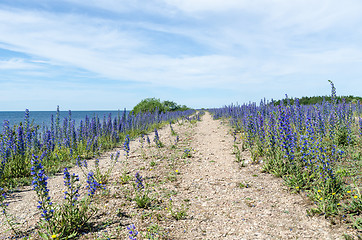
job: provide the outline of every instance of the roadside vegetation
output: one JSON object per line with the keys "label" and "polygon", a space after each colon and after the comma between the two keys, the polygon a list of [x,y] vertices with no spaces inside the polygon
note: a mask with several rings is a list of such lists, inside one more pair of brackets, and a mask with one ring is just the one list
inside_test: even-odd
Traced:
{"label": "roadside vegetation", "polygon": [[[162,125],[170,130],[172,139],[166,139],[159,135],[157,128],[149,133],[140,135],[131,139],[127,134],[122,145],[122,150],[111,154],[108,167],[102,169],[100,160],[93,161],[85,159],[77,159],[76,165],[82,170],[77,174],[71,174],[67,167],[63,171],[63,195],[64,201],[56,203],[49,192],[48,183],[49,179],[44,171],[43,162],[45,155],[33,156],[31,163],[32,186],[38,198],[39,222],[35,227],[25,229],[19,226],[14,217],[8,214],[6,201],[10,194],[2,189],[1,205],[9,231],[13,237],[27,239],[157,239],[170,239],[166,230],[168,225],[183,219],[187,216],[187,202],[174,201],[172,197],[179,193],[173,190],[168,189],[167,184],[173,184],[178,178],[183,165],[187,164],[192,154],[189,135],[194,125],[200,117],[200,112],[193,117],[184,116],[169,122],[169,126]],[[137,171],[130,169],[129,165],[130,157],[141,156]],[[185,128],[189,133],[183,136],[174,130],[173,125]],[[112,173],[116,168],[122,169],[123,174],[114,178]],[[137,148],[131,150],[130,141],[138,143]],[[126,222],[126,226],[120,226],[119,222]],[[124,156],[123,161],[120,161],[121,152]],[[108,204],[113,205],[112,209],[108,208]],[[80,178],[87,180],[81,183]]]}
{"label": "roadside vegetation", "polygon": [[[26,236],[26,232],[17,229],[15,220],[8,212],[8,199],[17,187],[31,184],[38,198],[40,217],[38,236],[47,239],[70,239],[79,236],[80,232],[89,230],[88,222],[96,214],[96,209],[91,206],[95,193],[100,189],[105,190],[111,173],[119,158],[119,153],[111,156],[112,166],[105,172],[101,172],[98,164],[92,169],[88,169],[87,160],[98,156],[102,153],[123,144],[124,150],[128,155],[130,140],[154,131],[163,126],[188,117],[193,114],[194,110],[177,111],[143,111],[133,114],[124,113],[115,117],[108,115],[101,119],[97,116],[90,118],[86,117],[77,127],[73,119],[71,110],[67,118],[60,119],[59,106],[55,115],[51,117],[51,125],[40,127],[29,123],[29,110],[25,111],[24,123],[10,127],[9,122],[5,120],[0,137],[0,207],[8,225],[15,237]],[[62,170],[64,177],[64,196],[65,202],[58,204],[54,202],[49,194],[47,183],[49,176]],[[88,194],[81,198],[80,192],[82,188],[78,175],[69,173],[68,168],[75,165],[82,167],[84,176],[88,181],[82,186],[87,189]],[[161,146],[160,142],[155,140],[155,143]]]}
{"label": "roadside vegetation", "polygon": [[234,152],[238,158],[241,151],[250,151],[253,163],[262,163],[262,170],[284,179],[285,183],[292,192],[305,194],[316,205],[308,211],[310,215],[322,214],[333,223],[344,222],[349,224],[358,230],[362,230],[362,201],[361,194],[362,180],[362,106],[360,102],[353,102],[349,103],[337,97],[334,84],[330,81],[332,91],[329,102],[325,100],[313,105],[301,105],[298,98],[293,101],[286,99],[276,105],[263,102],[258,106],[256,104],[234,105],[211,110],[215,119],[222,118],[228,119],[233,127],[235,140]]}

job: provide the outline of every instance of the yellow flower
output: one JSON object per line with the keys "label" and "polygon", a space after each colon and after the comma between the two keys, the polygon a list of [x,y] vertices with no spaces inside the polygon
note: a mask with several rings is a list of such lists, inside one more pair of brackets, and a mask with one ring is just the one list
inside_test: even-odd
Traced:
{"label": "yellow flower", "polygon": [[347,193],[351,193],[350,189],[348,192],[347,190]]}
{"label": "yellow flower", "polygon": [[57,238],[57,236],[58,235],[54,234],[50,237],[53,239]]}
{"label": "yellow flower", "polygon": [[321,197],[320,200],[323,200],[323,197]]}
{"label": "yellow flower", "polygon": [[332,195],[335,195],[337,193],[332,193]]}
{"label": "yellow flower", "polygon": [[318,190],[318,192],[321,192],[321,190]]}
{"label": "yellow flower", "polygon": [[354,196],[355,199],[359,197],[358,196]]}
{"label": "yellow flower", "polygon": [[176,170],[174,171],[177,173],[180,171]]}
{"label": "yellow flower", "polygon": [[337,205],[341,205],[339,202]]}

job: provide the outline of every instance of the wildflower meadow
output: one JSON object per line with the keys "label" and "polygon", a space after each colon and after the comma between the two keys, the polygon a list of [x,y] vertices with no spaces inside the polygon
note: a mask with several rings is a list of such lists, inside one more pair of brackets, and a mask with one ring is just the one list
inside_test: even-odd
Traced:
{"label": "wildflower meadow", "polygon": [[[279,102],[262,100],[260,104],[252,103],[240,105],[232,105],[207,110],[209,121],[205,128],[216,122],[209,134],[198,129],[198,134],[206,138],[198,138],[195,130],[204,119],[205,111],[201,110],[141,112],[127,115],[126,112],[114,117],[110,116],[86,118],[77,125],[72,118],[72,111],[65,119],[60,119],[59,110],[51,118],[50,126],[37,126],[29,122],[29,110],[25,111],[24,122],[12,127],[5,120],[0,138],[0,206],[9,234],[16,238],[35,239],[177,239],[179,234],[193,234],[199,231],[202,236],[206,236],[206,231],[200,227],[211,224],[214,213],[207,213],[205,209],[215,203],[213,210],[223,209],[217,214],[231,222],[234,213],[228,210],[244,209],[241,217],[236,217],[239,228],[248,217],[247,212],[256,209],[263,210],[262,201],[254,199],[258,195],[265,194],[265,186],[258,188],[258,180],[234,182],[240,178],[238,170],[258,166],[258,173],[253,172],[251,179],[257,179],[259,174],[274,175],[287,187],[289,196],[300,195],[310,203],[304,210],[308,217],[320,217],[334,225],[342,225],[359,233],[362,229],[361,173],[362,169],[362,107],[360,102],[347,102],[337,97],[335,85],[330,80],[331,90],[330,101],[325,100],[312,105],[301,105],[299,100],[286,98]],[[38,220],[31,228],[20,227],[16,217],[10,214],[9,204],[13,194],[25,185],[30,185],[37,199],[36,207]],[[50,191],[49,180],[62,175],[62,200],[57,199]],[[222,145],[220,155],[216,156],[209,147],[196,139],[216,140],[215,146]],[[212,198],[225,192],[235,194],[238,199],[220,202]],[[210,176],[207,168],[222,168],[218,174],[227,176]],[[236,160],[229,161],[232,170],[226,170],[224,158],[230,155]],[[230,228],[216,239],[223,238],[235,230]],[[277,204],[272,203],[269,212],[278,211]],[[221,125],[230,130],[221,135]],[[78,172],[71,172],[72,166],[77,166]],[[349,234],[344,234],[345,239],[352,239]],[[212,189],[207,194],[201,189]],[[256,193],[253,198],[246,195]],[[241,206],[242,196],[245,204]]]}
{"label": "wildflower meadow", "polygon": [[[99,160],[97,159],[93,170],[89,169],[87,160],[98,156],[102,153],[123,144],[126,158],[128,157],[131,139],[148,133],[154,130],[156,134],[155,141],[158,147],[162,147],[156,129],[193,114],[193,110],[166,112],[150,112],[126,115],[126,112],[113,118],[111,115],[105,116],[102,121],[97,115],[91,118],[87,117],[76,126],[70,110],[68,116],[61,121],[58,107],[55,117],[51,116],[51,125],[40,127],[29,122],[29,110],[25,110],[24,122],[10,128],[9,122],[5,121],[3,125],[3,131],[0,135],[0,156],[1,160],[0,171],[0,204],[3,214],[12,233],[16,237],[26,237],[26,233],[16,229],[16,223],[13,216],[7,214],[8,203],[6,201],[15,189],[24,185],[31,185],[38,199],[37,207],[40,213],[40,218],[38,236],[47,239],[69,239],[76,238],[80,232],[87,231],[89,219],[95,214],[96,210],[92,205],[93,197],[98,189],[106,189],[106,184],[119,157],[120,153],[112,154],[110,158],[112,163],[106,172],[102,172],[99,167]],[[60,203],[53,202],[48,187],[48,180],[50,176],[63,170],[64,180],[64,202]],[[85,188],[88,193],[83,197],[80,192],[81,184],[78,175],[69,173],[68,168],[75,165],[81,168],[81,172],[87,179]],[[140,201],[145,201],[144,198],[148,195],[142,195]]]}

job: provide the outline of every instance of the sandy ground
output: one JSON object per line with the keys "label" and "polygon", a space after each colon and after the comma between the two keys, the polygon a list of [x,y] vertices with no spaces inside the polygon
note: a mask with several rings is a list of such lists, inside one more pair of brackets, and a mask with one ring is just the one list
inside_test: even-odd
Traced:
{"label": "sandy ground", "polygon": [[[134,224],[139,232],[137,239],[152,239],[149,234],[153,233],[153,239],[301,239],[344,239],[343,234],[348,234],[357,238],[358,233],[344,225],[332,225],[321,216],[308,216],[306,210],[311,207],[302,195],[291,193],[280,179],[260,171],[262,164],[251,164],[248,152],[242,152],[242,157],[247,163],[245,167],[235,161],[236,157],[233,153],[233,137],[228,126],[220,121],[213,120],[207,112],[200,122],[194,123],[183,121],[173,124],[173,128],[179,137],[179,141],[176,145],[176,135],[171,134],[169,125],[158,131],[165,146],[159,149],[152,145],[143,144],[137,139],[131,142],[131,153],[127,161],[121,148],[116,150],[122,151],[120,162],[114,168],[107,187],[108,191],[99,194],[94,201],[99,210],[91,221],[91,230],[84,233],[80,239],[128,239],[128,232],[126,228],[129,224]],[[36,194],[29,187],[25,187],[14,193],[9,200],[9,212],[15,216],[22,230],[35,231],[38,217]],[[153,203],[146,209],[138,208],[135,203],[134,175],[137,171],[143,176]],[[50,194],[55,202],[60,202],[63,197],[63,176],[60,174],[49,179]],[[109,152],[99,157],[101,169],[108,169],[111,164]],[[7,225],[2,225],[0,229],[0,240],[11,236],[11,232],[6,231]],[[173,212],[186,212],[185,217],[177,220],[170,209],[170,203],[173,203]],[[184,149],[192,149],[190,157],[183,157]],[[79,167],[75,167],[70,170],[82,176]],[[31,233],[32,239],[38,239],[37,234]],[[148,136],[153,140],[153,133]],[[128,182],[125,176],[129,176]]]}

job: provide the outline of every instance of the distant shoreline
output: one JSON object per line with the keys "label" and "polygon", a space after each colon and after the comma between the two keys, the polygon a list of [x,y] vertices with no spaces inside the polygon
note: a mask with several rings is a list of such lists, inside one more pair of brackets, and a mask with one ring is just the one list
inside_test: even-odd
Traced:
{"label": "distant shoreline", "polygon": [[[71,110],[71,119],[76,121],[75,122],[77,126],[82,119],[84,121],[86,116],[90,117],[97,116],[103,119],[104,116],[108,116],[109,112],[111,114],[112,118],[116,117],[118,114],[121,115],[123,114],[124,110],[109,110],[89,111],[85,110],[81,111],[75,111]],[[51,122],[51,114],[55,122],[56,111],[29,111],[29,116],[30,122],[34,121],[34,124],[41,126],[46,125],[44,126],[49,126]],[[25,110],[23,111],[0,111],[0,126],[2,127],[5,120],[9,120],[10,126],[18,125],[20,122],[24,122]],[[69,111],[59,111],[61,124],[63,120],[69,116]],[[130,111],[126,110],[127,115]]]}

